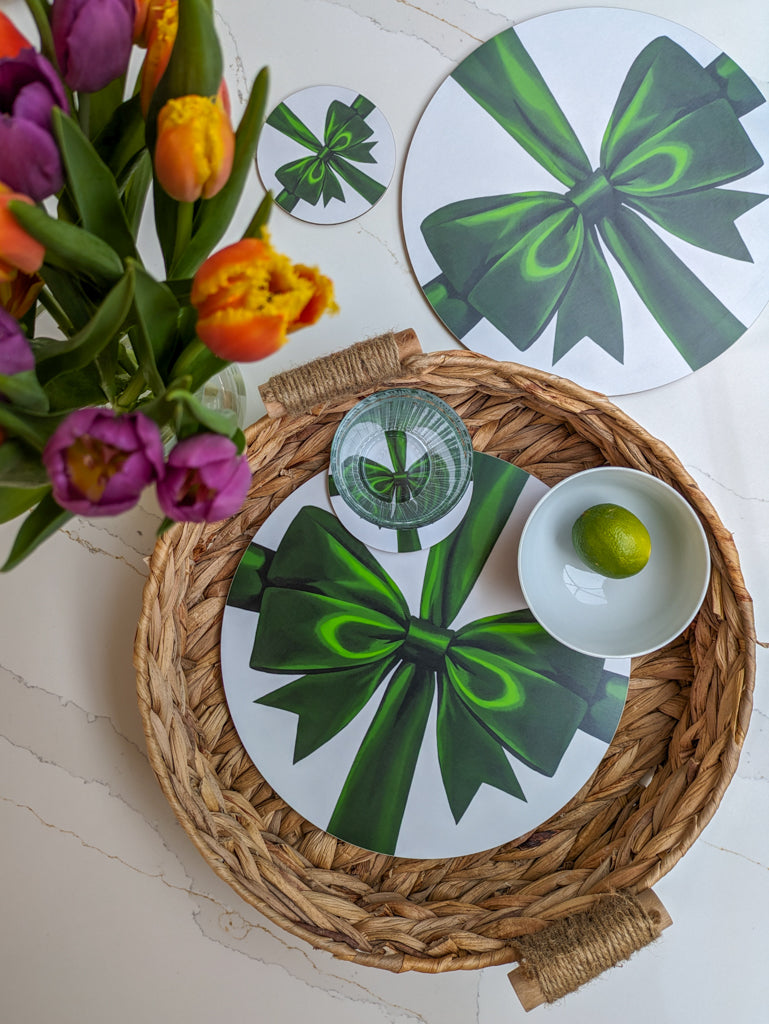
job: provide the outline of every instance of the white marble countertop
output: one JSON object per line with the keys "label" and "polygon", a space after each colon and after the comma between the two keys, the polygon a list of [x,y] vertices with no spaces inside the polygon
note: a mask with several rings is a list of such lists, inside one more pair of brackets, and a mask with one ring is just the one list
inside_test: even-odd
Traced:
{"label": "white marble countertop", "polygon": [[[285,1024],[310,1016],[321,1024],[489,1024],[526,1018],[507,980],[508,967],[436,975],[401,975],[344,964],[273,926],[218,878],[190,843],[164,798],[147,761],[131,660],[132,643],[159,512],[149,495],[135,511],[110,520],[74,520],[17,570],[0,580],[0,1002],[2,1019],[17,1024],[126,1024],[143,1021],[259,1020]],[[235,105],[262,63],[271,65],[273,103],[301,87],[331,83],[356,88],[384,109],[395,134],[399,160],[393,185],[378,205],[361,219],[332,227],[314,227],[275,211],[271,225],[278,247],[307,262],[318,262],[336,283],[341,314],[297,335],[278,355],[245,368],[251,419],[262,414],[256,386],[275,372],[391,328],[415,327],[425,350],[458,347],[424,300],[411,272],[399,225],[399,180],[407,144],[427,100],[456,63],[507,25],[570,4],[493,0],[284,0],[280,3],[217,0],[218,18]],[[766,650],[759,649],[753,717],[737,773],[714,818],[688,853],[655,887],[675,922],[655,944],[560,1003],[533,1011],[530,1018],[561,1024],[672,1024],[684,1020],[756,1024],[769,1019],[769,839],[769,736]],[[769,308],[721,358],[677,383],[618,400],[620,406],[676,452],[735,536],[747,585],[754,599],[758,639],[769,640],[769,462],[764,453],[769,430]],[[632,6],[680,22],[721,46],[768,92],[769,20],[765,0],[639,0]],[[2,9],[28,26],[21,0],[3,0]],[[13,524],[0,530],[3,557],[16,530]],[[248,206],[261,194],[255,177]]]}

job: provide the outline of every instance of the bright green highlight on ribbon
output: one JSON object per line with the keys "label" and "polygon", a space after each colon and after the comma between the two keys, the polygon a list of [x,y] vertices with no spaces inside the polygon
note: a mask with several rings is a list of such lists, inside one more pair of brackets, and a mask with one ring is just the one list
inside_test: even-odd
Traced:
{"label": "bright green highlight on ribbon", "polygon": [[[266,672],[300,675],[256,702],[298,715],[294,761],[303,759],[339,733],[381,689],[373,719],[356,754],[328,826],[333,833],[368,849],[394,852],[420,749],[425,742],[435,742],[446,798],[457,823],[484,782],[522,800],[526,798],[507,755],[547,776],[553,776],[578,728],[609,742],[624,704],[627,681],[604,670],[603,661],[572,652],[547,635],[526,609],[485,617],[456,628],[452,625],[476,582],[528,478],[526,473],[510,464],[475,453],[472,505],[460,526],[429,552],[418,614],[413,614],[395,582],[363,544],[349,534],[333,515],[312,506],[301,508],[274,553],[253,544],[237,571],[227,603],[260,611],[250,667]],[[426,737],[429,713],[437,701],[436,736]]]}
{"label": "bright green highlight on ribbon", "polygon": [[460,339],[484,317],[522,351],[531,347],[555,316],[554,364],[586,336],[621,363],[625,357],[622,315],[606,252],[616,260],[655,320],[692,369],[703,366],[731,345],[746,328],[669,247],[650,223],[690,244],[728,258],[753,262],[734,221],[768,197],[721,187],[755,172],[764,162],[738,119],[766,101],[746,74],[723,54],[705,68],[670,38],[662,36],[645,46],[628,71],[602,139],[599,167],[594,169],[556,100],[512,27],[482,46],[459,66],[452,77],[519,145],[566,187],[565,193],[531,192],[459,200],[429,214],[421,225],[423,236],[442,273],[423,286],[426,296],[448,327]]}
{"label": "bright green highlight on ribbon", "polygon": [[310,155],[288,163],[278,168],[275,174],[283,189],[276,197],[276,202],[290,213],[301,199],[314,206],[322,199],[325,207],[333,198],[345,203],[340,177],[373,206],[384,193],[387,188],[354,165],[359,163],[373,164],[377,162],[371,151],[377,140],[369,141],[374,131],[366,122],[368,115],[375,109],[373,104],[363,96],[358,96],[350,105],[338,100],[332,101],[326,114],[324,136],[322,143],[285,103],[279,104],[267,119],[266,123],[310,151]]}

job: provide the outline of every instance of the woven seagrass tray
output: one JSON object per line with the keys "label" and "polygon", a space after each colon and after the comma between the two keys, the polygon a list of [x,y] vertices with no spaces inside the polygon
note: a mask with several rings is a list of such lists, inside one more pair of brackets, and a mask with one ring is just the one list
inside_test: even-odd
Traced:
{"label": "woven seagrass tray", "polygon": [[[331,380],[337,397],[299,396],[309,411],[285,413],[293,401],[271,383],[262,390],[268,410],[286,414],[262,419],[246,432],[253,484],[242,512],[224,523],[175,525],[157,543],[150,564],[135,646],[139,704],[151,763],[179,821],[210,866],[241,897],[281,927],[341,959],[393,971],[474,969],[525,960],[528,938],[605,906],[605,895],[642,896],[681,858],[713,815],[736,768],[751,710],[755,647],[753,615],[733,541],[710,504],[672,452],[605,398],[552,375],[464,351],[421,353],[414,332],[400,332],[362,351],[357,380]],[[655,475],[681,492],[699,514],[712,551],[712,577],[704,604],[689,629],[666,648],[634,660],[628,701],[616,736],[592,778],[561,812],[526,836],[486,852],[454,859],[419,861],[372,854],[338,840],[308,823],[270,788],[244,750],[229,716],[219,666],[220,626],[229,585],[246,546],[266,517],[299,485],[327,468],[332,437],[343,414],[363,395],[395,383],[433,391],[457,410],[471,433],[475,449],[512,461],[550,485],[577,471],[603,464],[629,466]],[[376,365],[380,346],[389,346],[388,362]]]}

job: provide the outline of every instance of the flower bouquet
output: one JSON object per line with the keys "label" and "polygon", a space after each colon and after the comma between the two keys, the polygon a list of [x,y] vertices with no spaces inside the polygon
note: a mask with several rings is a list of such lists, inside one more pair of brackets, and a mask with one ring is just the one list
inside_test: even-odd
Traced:
{"label": "flower bouquet", "polygon": [[[238,127],[234,131],[211,0],[26,0],[40,37],[37,48],[0,12],[0,523],[25,515],[3,569],[10,570],[73,515],[114,515],[133,507],[145,487],[155,485],[166,528],[172,521],[216,521],[238,511],[251,481],[243,435],[232,413],[210,410],[198,396],[205,382],[232,362],[261,359],[285,342],[288,334],[335,310],[332,283],[315,268],[293,263],[273,248],[265,229],[272,199],[266,194],[239,241],[213,252],[230,224],[252,165],[266,101],[267,68],[257,74]],[[165,270],[161,280],[145,266],[138,245],[139,226],[149,205]],[[129,62],[136,46],[146,50],[136,82],[128,82]]]}

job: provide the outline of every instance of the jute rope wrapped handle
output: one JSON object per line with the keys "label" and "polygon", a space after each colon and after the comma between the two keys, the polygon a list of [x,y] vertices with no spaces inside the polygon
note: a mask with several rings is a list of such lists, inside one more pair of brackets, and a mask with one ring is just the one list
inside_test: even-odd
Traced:
{"label": "jute rope wrapped handle", "polygon": [[[152,557],[135,646],[138,694],[150,762],[178,819],[209,865],[247,902],[283,928],[345,961],[394,971],[476,969],[528,959],[515,944],[561,920],[594,909],[607,893],[643,894],[683,856],[715,812],[736,767],[750,716],[755,669],[755,636],[752,611],[732,537],[674,454],[604,397],[553,375],[461,351],[414,354],[401,361],[393,376],[304,412],[261,420],[246,431],[253,483],[241,513],[224,523],[176,525],[159,539]],[[656,475],[681,491],[700,516],[711,548],[712,576],[703,607],[684,635],[664,649],[634,660],[627,703],[618,731],[595,774],[565,808],[530,835],[470,857],[417,861],[371,854],[340,841],[303,819],[273,792],[243,749],[228,712],[220,674],[220,626],[229,584],[249,541],[267,516],[302,483],[327,469],[332,437],[344,413],[364,394],[385,386],[418,386],[441,396],[465,419],[476,449],[512,461],[550,485],[580,470],[603,464],[628,465]]]}
{"label": "jute rope wrapped handle", "polygon": [[593,908],[552,923],[540,932],[519,938],[514,945],[520,966],[509,974],[509,978],[524,1009],[528,1011],[545,1002],[552,1003],[580,987],[658,938],[662,930],[672,925],[672,920],[659,899],[650,889],[636,896],[628,892],[608,895],[600,899]]}
{"label": "jute rope wrapped handle", "polygon": [[394,381],[405,373],[404,364],[410,357],[421,353],[421,347],[415,331],[409,329],[396,333],[390,332],[352,345],[348,348],[317,359],[273,377],[259,389],[267,414],[273,418],[289,414],[294,415],[310,411],[314,407],[374,386],[385,380]]}

